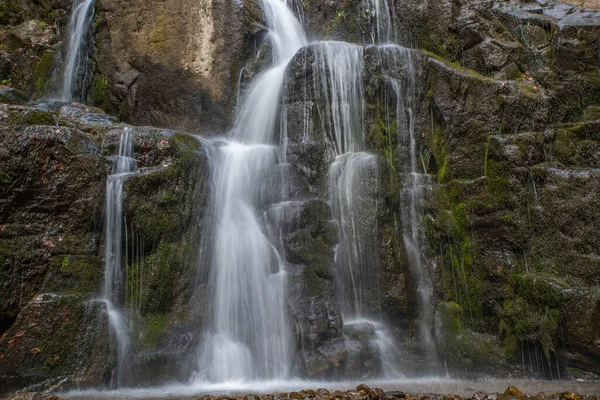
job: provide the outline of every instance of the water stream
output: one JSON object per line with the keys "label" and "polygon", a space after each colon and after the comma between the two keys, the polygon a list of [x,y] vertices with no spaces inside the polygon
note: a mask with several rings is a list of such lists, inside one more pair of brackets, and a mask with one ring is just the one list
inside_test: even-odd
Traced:
{"label": "water stream", "polygon": [[396,96],[397,102],[396,106],[397,132],[400,145],[407,153],[402,166],[404,175],[403,186],[400,193],[402,222],[404,230],[403,239],[408,257],[409,266],[417,284],[417,307],[419,315],[418,324],[419,331],[418,340],[426,359],[435,359],[435,344],[432,336],[433,316],[433,305],[431,301],[433,294],[431,275],[425,254],[424,244],[423,207],[425,190],[430,186],[429,176],[419,171],[420,156],[415,135],[415,74],[411,50],[398,46],[388,46],[389,51],[396,53],[405,60],[406,68],[403,80],[389,79]]}
{"label": "water stream", "polygon": [[66,102],[70,102],[74,100],[79,100],[74,92],[77,84],[77,79],[81,72],[81,68],[86,66],[86,61],[83,52],[86,34],[90,27],[91,21],[93,17],[93,11],[94,0],[74,0],[72,8],[72,12],[69,27],[69,39],[68,43],[67,54],[63,68],[62,87],[60,96],[60,100]]}
{"label": "water stream", "polygon": [[213,201],[211,207],[213,215],[210,283],[212,303],[212,320],[200,350],[197,381],[225,382],[230,381],[287,378],[291,367],[293,346],[285,301],[286,275],[279,254],[267,238],[259,211],[261,205],[276,188],[263,187],[266,173],[277,167],[281,158],[280,138],[276,135],[277,122],[286,66],[297,51],[308,42],[297,19],[282,0],[261,0],[269,31],[268,37],[273,49],[273,67],[260,74],[253,82],[242,100],[234,127],[230,134],[232,140],[213,142],[217,149],[211,161]]}
{"label": "water stream", "polygon": [[126,319],[121,310],[125,298],[126,282],[126,275],[123,267],[124,257],[122,246],[123,230],[123,186],[126,179],[133,175],[137,169],[137,161],[132,158],[133,144],[130,132],[126,127],[120,138],[118,156],[114,157],[113,169],[107,180],[106,193],[105,230],[105,278],[103,296],[107,309],[111,331],[116,341],[117,357],[117,367],[113,374],[112,384],[121,387],[126,383],[129,368],[128,361],[130,346],[130,338]]}

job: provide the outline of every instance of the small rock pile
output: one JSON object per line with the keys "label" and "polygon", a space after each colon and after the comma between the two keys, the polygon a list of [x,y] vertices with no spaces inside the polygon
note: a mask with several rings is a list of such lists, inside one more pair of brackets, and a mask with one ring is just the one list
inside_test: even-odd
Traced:
{"label": "small rock pile", "polygon": [[357,385],[356,390],[344,391],[339,391],[327,389],[309,389],[296,392],[262,395],[249,394],[244,396],[214,396],[208,395],[198,398],[198,400],[508,400],[519,399],[542,400],[598,400],[598,396],[580,395],[570,392],[566,392],[547,395],[543,393],[534,394],[524,393],[514,386],[510,386],[502,393],[493,393],[477,392],[470,396],[465,397],[455,394],[435,394],[431,393],[423,394],[413,394],[408,392],[396,391],[385,391],[379,388],[371,388],[365,384]]}

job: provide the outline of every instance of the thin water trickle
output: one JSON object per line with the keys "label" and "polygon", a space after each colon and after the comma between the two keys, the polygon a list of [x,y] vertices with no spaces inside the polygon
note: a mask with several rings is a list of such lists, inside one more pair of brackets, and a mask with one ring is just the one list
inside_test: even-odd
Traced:
{"label": "thin water trickle", "polygon": [[380,315],[378,265],[376,234],[376,215],[378,180],[377,157],[366,153],[347,153],[337,158],[330,168],[329,175],[329,197],[333,215],[338,224],[339,240],[335,256],[338,300],[344,319]]}
{"label": "thin water trickle", "polygon": [[406,69],[403,80],[389,79],[397,99],[396,114],[399,144],[407,150],[408,156],[403,166],[404,180],[400,194],[401,202],[401,212],[404,231],[403,238],[411,271],[417,283],[417,304],[419,315],[418,325],[419,331],[419,344],[426,358],[433,362],[435,358],[435,343],[432,335],[433,317],[433,288],[424,248],[424,236],[422,212],[425,191],[429,184],[428,176],[418,171],[420,155],[417,148],[417,139],[415,135],[415,74],[411,50],[398,46],[387,47],[389,50],[404,59],[406,64]]}
{"label": "thin water trickle", "polygon": [[105,276],[103,297],[106,304],[111,331],[116,340],[117,348],[117,368],[114,375],[113,383],[119,388],[125,384],[128,371],[127,359],[130,347],[130,337],[126,320],[121,310],[125,296],[124,290],[126,290],[125,273],[123,266],[124,258],[122,250],[123,222],[123,186],[126,179],[134,174],[137,168],[137,162],[132,157],[133,145],[130,131],[126,127],[125,132],[121,134],[119,145],[119,154],[114,159],[113,169],[107,180],[106,195],[105,267]]}
{"label": "thin water trickle", "polygon": [[95,0],[74,0],[69,29],[69,39],[66,59],[63,71],[63,78],[61,94],[61,101],[68,102],[74,100],[74,89],[80,68],[84,63],[82,55],[82,48],[85,41],[86,31],[89,29],[93,14],[92,12],[93,6]]}

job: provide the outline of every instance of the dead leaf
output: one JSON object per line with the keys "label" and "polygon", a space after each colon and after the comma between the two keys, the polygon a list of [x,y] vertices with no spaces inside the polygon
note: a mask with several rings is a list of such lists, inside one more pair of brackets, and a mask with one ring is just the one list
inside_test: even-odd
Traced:
{"label": "dead leaf", "polygon": [[55,354],[53,358],[53,359],[55,362],[59,360],[60,359],[59,355]]}
{"label": "dead leaf", "polygon": [[34,348],[30,350],[30,353],[34,355],[36,355],[42,352],[41,351],[39,348]]}
{"label": "dead leaf", "polygon": [[22,331],[18,331],[14,336],[16,338],[20,338],[24,336],[26,332],[26,330],[20,330]]}

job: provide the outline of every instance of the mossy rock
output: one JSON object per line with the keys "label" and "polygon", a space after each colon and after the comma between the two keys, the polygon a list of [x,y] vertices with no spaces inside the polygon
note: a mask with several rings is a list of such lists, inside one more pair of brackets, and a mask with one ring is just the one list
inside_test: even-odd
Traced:
{"label": "mossy rock", "polygon": [[465,328],[464,319],[465,319],[464,310],[458,304],[450,302],[442,302],[437,305],[435,315],[435,324],[439,349],[451,368],[464,369],[490,370],[498,366],[503,366],[506,361],[501,348],[499,339],[492,335],[472,332]]}
{"label": "mossy rock", "polygon": [[515,359],[519,356],[514,343],[521,343],[526,341],[537,342],[541,344],[546,358],[550,358],[550,351],[554,351],[557,340],[561,314],[560,307],[562,298],[558,288],[547,280],[539,277],[517,274],[512,277],[507,286],[507,299],[504,304],[501,313],[500,333],[504,338],[506,356]]}
{"label": "mossy rock", "polygon": [[7,126],[15,126],[19,125],[24,126],[53,126],[56,124],[54,116],[50,113],[29,107],[21,106],[0,105],[0,121]]}
{"label": "mossy rock", "polygon": [[55,57],[55,53],[50,50],[45,51],[36,65],[34,73],[35,93],[36,97],[41,97],[46,94],[51,82],[52,77],[52,73],[54,69]]}
{"label": "mossy rock", "polygon": [[589,106],[584,112],[584,121],[595,121],[600,120],[600,106]]}
{"label": "mossy rock", "polygon": [[103,267],[98,256],[92,255],[64,255],[62,256],[55,256],[51,262],[44,286],[44,291],[69,294],[76,293],[80,294],[93,293],[98,294],[104,278],[103,271]]}

